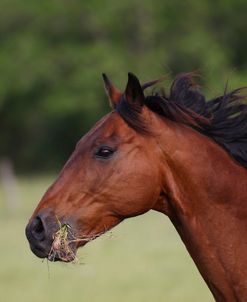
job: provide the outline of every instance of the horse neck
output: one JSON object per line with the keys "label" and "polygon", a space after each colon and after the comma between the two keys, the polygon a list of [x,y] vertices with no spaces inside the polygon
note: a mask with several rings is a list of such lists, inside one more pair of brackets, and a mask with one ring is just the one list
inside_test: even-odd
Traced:
{"label": "horse neck", "polygon": [[247,228],[247,171],[233,160],[230,155],[213,141],[190,128],[167,121],[165,129],[161,131],[158,139],[162,153],[164,193],[168,201],[168,215],[180,235],[199,270],[217,301],[247,301],[247,286],[246,282],[247,266],[247,240],[246,236]]}

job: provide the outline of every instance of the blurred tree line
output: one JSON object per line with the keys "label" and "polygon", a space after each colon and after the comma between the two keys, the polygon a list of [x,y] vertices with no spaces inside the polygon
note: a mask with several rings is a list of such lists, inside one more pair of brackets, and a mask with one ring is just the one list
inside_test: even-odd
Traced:
{"label": "blurred tree line", "polygon": [[121,89],[125,87],[128,70],[136,73],[143,82],[167,74],[171,76],[179,72],[196,70],[202,74],[203,85],[210,90],[207,95],[221,93],[228,78],[232,87],[247,85],[247,4],[246,0],[169,0],[127,0],[123,1],[77,0],[1,0],[0,11],[0,131],[1,135],[0,148],[0,157],[9,157],[20,171],[36,171],[56,169],[62,165],[72,151],[77,140],[102,116],[109,110],[108,103],[102,84],[101,73],[106,72],[109,76]]}

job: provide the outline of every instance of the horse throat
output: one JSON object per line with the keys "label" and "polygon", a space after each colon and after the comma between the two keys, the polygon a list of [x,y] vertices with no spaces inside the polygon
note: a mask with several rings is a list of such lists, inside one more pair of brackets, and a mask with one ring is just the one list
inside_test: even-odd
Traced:
{"label": "horse throat", "polygon": [[[168,215],[178,232],[192,258],[217,301],[247,301],[247,283],[246,279],[247,271],[247,203],[247,170],[235,163],[225,151],[212,141],[191,129],[181,127],[182,135],[177,128],[175,134],[170,131],[164,131],[163,143],[159,143],[163,148],[163,164],[164,192],[163,207],[161,198],[156,209]],[[165,142],[169,141],[169,147]]]}

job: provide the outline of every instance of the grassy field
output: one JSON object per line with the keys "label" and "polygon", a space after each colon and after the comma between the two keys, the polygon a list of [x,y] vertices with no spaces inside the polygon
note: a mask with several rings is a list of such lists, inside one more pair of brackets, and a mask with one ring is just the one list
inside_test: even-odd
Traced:
{"label": "grassy field", "polygon": [[38,201],[51,181],[51,177],[32,177],[28,178],[21,178],[19,182],[21,201],[21,205],[15,213],[9,213],[4,204],[4,194],[0,189],[0,301],[9,302],[52,302],[56,301],[63,302],[74,301],[97,302],[140,302],[161,301],[174,302],[213,301],[212,297],[173,227],[168,219],[159,213],[151,212],[145,215],[127,220],[113,230],[111,236],[107,235],[92,242],[80,250],[79,254],[80,264],[48,263],[37,258],[30,252],[24,233],[24,229],[28,219]]}

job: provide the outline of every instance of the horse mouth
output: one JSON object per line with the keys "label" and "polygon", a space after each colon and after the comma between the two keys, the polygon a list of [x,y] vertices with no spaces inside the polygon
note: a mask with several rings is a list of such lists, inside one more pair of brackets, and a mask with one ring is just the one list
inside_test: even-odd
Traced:
{"label": "horse mouth", "polygon": [[85,245],[89,242],[94,240],[106,232],[102,232],[94,235],[89,235],[87,236],[85,235],[79,238],[77,238],[69,225],[63,225],[53,236],[53,240],[49,253],[45,256],[49,261],[54,262],[59,261],[68,263],[69,262],[76,262],[77,258],[76,254],[79,247],[83,247]]}
{"label": "horse mouth", "polygon": [[74,232],[69,224],[64,224],[59,226],[59,228],[52,238],[53,239],[49,253],[45,256],[49,261],[53,262],[57,261],[66,262],[76,262],[77,258],[76,255],[78,248],[83,246],[90,241],[91,241],[100,236],[99,234],[92,236],[87,236],[85,235],[79,238],[77,237],[75,232]]}

